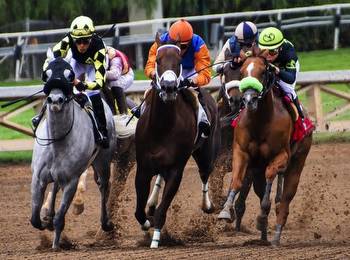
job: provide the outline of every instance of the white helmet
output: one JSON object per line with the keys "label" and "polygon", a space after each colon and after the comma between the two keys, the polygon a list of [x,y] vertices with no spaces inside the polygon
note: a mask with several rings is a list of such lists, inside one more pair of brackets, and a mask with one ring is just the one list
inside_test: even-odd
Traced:
{"label": "white helmet", "polygon": [[251,43],[254,42],[258,33],[256,25],[254,23],[247,21],[243,22],[241,22],[236,28],[234,33],[236,37],[239,42],[247,43]]}

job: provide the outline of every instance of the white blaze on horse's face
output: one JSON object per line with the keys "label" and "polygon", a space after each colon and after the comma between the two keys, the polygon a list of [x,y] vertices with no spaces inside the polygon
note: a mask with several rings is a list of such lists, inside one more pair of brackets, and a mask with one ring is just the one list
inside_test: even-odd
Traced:
{"label": "white blaze on horse's face", "polygon": [[62,110],[64,102],[66,98],[62,91],[58,89],[53,89],[50,93],[47,99],[47,103],[50,110],[50,111],[55,112],[59,112]]}
{"label": "white blaze on horse's face", "polygon": [[247,73],[248,75],[246,76],[253,76],[251,75],[254,68],[254,63],[253,62],[248,65],[246,71],[247,69]]}

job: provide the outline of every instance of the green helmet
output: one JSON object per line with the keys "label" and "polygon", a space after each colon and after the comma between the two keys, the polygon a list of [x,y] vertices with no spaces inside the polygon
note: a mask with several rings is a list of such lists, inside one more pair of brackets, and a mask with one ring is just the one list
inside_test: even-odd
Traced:
{"label": "green helmet", "polygon": [[70,28],[70,34],[74,39],[81,38],[86,38],[91,37],[95,30],[93,23],[93,22],[89,17],[85,16],[77,16],[72,22]]}
{"label": "green helmet", "polygon": [[259,45],[260,49],[267,49],[272,50],[277,48],[282,45],[284,41],[284,37],[281,31],[278,29],[274,27],[269,27],[267,28],[266,28],[260,33],[259,38]]}

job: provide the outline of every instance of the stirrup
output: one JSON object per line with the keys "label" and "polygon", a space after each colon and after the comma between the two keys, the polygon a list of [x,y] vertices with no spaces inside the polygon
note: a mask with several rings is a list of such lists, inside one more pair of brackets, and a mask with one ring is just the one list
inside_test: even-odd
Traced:
{"label": "stirrup", "polygon": [[97,140],[97,142],[100,146],[101,144],[101,147],[105,149],[109,148],[109,141],[108,137],[104,136],[101,133],[100,136]]}

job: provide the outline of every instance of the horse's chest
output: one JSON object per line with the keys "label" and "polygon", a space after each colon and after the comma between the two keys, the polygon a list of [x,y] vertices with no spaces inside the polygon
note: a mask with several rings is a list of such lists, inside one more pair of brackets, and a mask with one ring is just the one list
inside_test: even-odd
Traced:
{"label": "horse's chest", "polygon": [[253,157],[258,157],[266,159],[267,158],[271,157],[273,151],[267,142],[250,142],[248,145],[248,150],[249,154]]}

